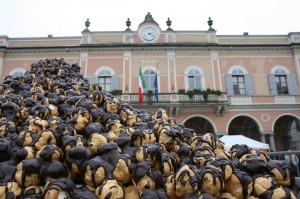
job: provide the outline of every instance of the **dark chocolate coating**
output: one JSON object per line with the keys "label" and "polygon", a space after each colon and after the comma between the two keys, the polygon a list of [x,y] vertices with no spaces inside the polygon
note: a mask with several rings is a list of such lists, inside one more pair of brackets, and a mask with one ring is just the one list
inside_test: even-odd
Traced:
{"label": "dark chocolate coating", "polygon": [[246,159],[240,160],[238,164],[240,169],[247,172],[252,175],[254,174],[265,173],[268,171],[267,165],[265,161],[259,157],[260,156],[249,154],[247,154],[242,157]]}
{"label": "dark chocolate coating", "polygon": [[146,189],[146,190],[142,192],[141,197],[141,199],[168,199],[168,197],[165,191],[166,190],[160,189],[154,190],[150,189]]}
{"label": "dark chocolate coating", "polygon": [[251,193],[248,193],[248,187],[251,182],[253,182],[253,180],[251,176],[247,173],[238,169],[234,169],[236,170],[233,170],[233,175],[235,175],[239,180],[242,186],[242,188],[243,198],[247,198],[247,196]]}
{"label": "dark chocolate coating", "polygon": [[70,179],[66,178],[62,178],[58,179],[51,179],[51,180],[46,189],[44,190],[43,195],[44,197],[47,192],[48,191],[53,188],[56,189],[55,186],[56,186],[67,192],[68,194],[72,196],[75,188],[75,185]]}
{"label": "dark chocolate coating", "polygon": [[[287,161],[283,160],[270,160],[267,164],[267,166],[269,170],[270,171],[275,168],[280,172],[284,179],[285,180],[289,177],[291,181],[291,185],[292,187],[295,181],[294,172],[294,171],[290,164]],[[286,173],[288,172],[289,174]]]}

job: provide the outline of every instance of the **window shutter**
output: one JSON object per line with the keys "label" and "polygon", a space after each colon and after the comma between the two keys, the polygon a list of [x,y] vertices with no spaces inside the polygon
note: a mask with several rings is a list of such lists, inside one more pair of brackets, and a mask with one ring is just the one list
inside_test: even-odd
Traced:
{"label": "window shutter", "polygon": [[287,74],[287,79],[289,94],[292,95],[296,95],[297,93],[297,88],[295,78],[296,75],[294,74]]}
{"label": "window shutter", "polygon": [[97,84],[98,82],[97,81],[98,77],[96,76],[91,76],[90,79],[90,83],[93,84]]}
{"label": "window shutter", "polygon": [[250,96],[253,96],[254,94],[253,78],[252,75],[246,74],[245,76],[246,90],[246,94]]}
{"label": "window shutter", "polygon": [[277,89],[275,75],[271,75],[270,73],[269,78],[269,80],[270,94],[273,95],[273,96],[278,94]]}
{"label": "window shutter", "polygon": [[115,90],[119,89],[118,86],[118,82],[119,84],[118,80],[118,76],[114,75],[112,75],[111,78],[111,82],[112,86],[111,90]]}
{"label": "window shutter", "polygon": [[229,96],[233,96],[234,94],[233,86],[232,79],[232,75],[227,75],[225,76],[226,80],[227,94]]}

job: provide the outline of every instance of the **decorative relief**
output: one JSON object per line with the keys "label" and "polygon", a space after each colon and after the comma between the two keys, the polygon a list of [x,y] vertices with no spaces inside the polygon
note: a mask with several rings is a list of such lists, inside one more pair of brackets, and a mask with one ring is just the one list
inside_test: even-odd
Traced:
{"label": "decorative relief", "polygon": [[123,42],[126,43],[133,43],[133,33],[129,32],[130,33],[125,33],[124,37],[123,38]]}
{"label": "decorative relief", "polygon": [[275,96],[275,103],[280,104],[291,104],[295,103],[295,97],[293,96]]}
{"label": "decorative relief", "polygon": [[271,119],[270,118],[269,114],[262,114],[261,116],[261,120],[265,122],[267,122]]}
{"label": "decorative relief", "polygon": [[126,61],[130,60],[131,56],[131,52],[126,51],[125,53],[124,51],[124,58]]}
{"label": "decorative relief", "polygon": [[8,40],[6,39],[0,39],[0,46],[8,46]]}
{"label": "decorative relief", "polygon": [[83,33],[81,41],[81,44],[90,44],[91,42],[91,34],[87,33]]}
{"label": "decorative relief", "polygon": [[252,103],[251,96],[235,96],[231,98],[231,103],[234,104],[250,104]]}
{"label": "decorative relief", "polygon": [[173,51],[169,51],[168,50],[167,55],[170,61],[171,60],[175,59],[175,52]]}
{"label": "decorative relief", "polygon": [[216,51],[211,51],[210,54],[212,59],[215,60],[218,58],[218,52]]}
{"label": "decorative relief", "polygon": [[293,42],[300,42],[300,36],[294,36],[293,38]]}
{"label": "decorative relief", "polygon": [[165,36],[165,42],[168,43],[175,43],[176,42],[175,35],[174,33],[166,33]]}

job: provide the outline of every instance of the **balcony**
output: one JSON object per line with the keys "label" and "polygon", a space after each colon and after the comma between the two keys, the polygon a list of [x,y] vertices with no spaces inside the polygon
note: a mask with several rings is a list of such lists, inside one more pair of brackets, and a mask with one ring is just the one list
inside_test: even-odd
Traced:
{"label": "balcony", "polygon": [[[194,94],[191,98],[185,93],[159,93],[158,96],[158,101],[157,103],[154,93],[153,95],[149,97],[145,92],[143,95],[144,101],[143,99],[143,104],[149,104],[153,105],[158,104],[204,104],[212,104],[227,103],[227,97],[226,93],[221,93],[221,95],[212,94],[208,94],[206,99],[202,94]],[[115,95],[113,95],[117,98],[121,100],[128,101],[132,104],[134,105],[139,103],[138,93],[124,93]]]}
{"label": "balcony", "polygon": [[211,112],[215,112],[216,115],[224,115],[227,111],[229,104],[227,100],[227,93],[221,93],[221,95],[212,94],[208,94],[206,99],[202,94],[194,94],[191,98],[185,93],[158,93],[158,103],[156,100],[155,95],[151,95],[150,99],[146,93],[143,94],[144,98],[142,105],[139,104],[138,93],[122,93],[114,96],[124,101],[129,101],[134,107],[144,109],[150,113],[158,109],[158,108],[162,108],[168,111],[169,116],[174,116],[172,115],[178,116],[180,112],[188,112],[191,114],[196,114],[207,111]]}

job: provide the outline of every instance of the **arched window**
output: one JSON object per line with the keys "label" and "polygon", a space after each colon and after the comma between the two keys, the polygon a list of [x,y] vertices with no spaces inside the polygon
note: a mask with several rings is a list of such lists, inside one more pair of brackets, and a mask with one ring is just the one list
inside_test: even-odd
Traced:
{"label": "arched window", "polygon": [[145,70],[144,69],[143,76],[145,83],[145,91],[149,90],[153,90],[154,92],[155,87],[154,89],[154,84],[155,72],[156,74],[155,70],[154,70],[150,68],[149,68]]}
{"label": "arched window", "polygon": [[243,71],[239,68],[235,68],[232,72],[232,79],[234,95],[245,95],[246,93],[245,80]]}
{"label": "arched window", "polygon": [[111,67],[107,66],[103,66],[99,68],[98,68],[94,76],[91,76],[91,83],[100,85],[101,86],[103,91],[110,91],[118,89],[118,76],[115,75],[113,70]]}
{"label": "arched window", "polygon": [[297,90],[295,78],[295,74],[290,74],[287,68],[286,68],[282,66],[276,66],[272,68],[271,73],[269,76],[270,91],[271,95],[280,95],[285,94],[296,95]]}
{"label": "arched window", "polygon": [[111,75],[110,71],[106,70],[103,70],[99,72],[98,77],[98,83],[102,88],[102,90],[109,91],[113,90],[112,89],[112,77],[111,79],[112,73]]}
{"label": "arched window", "polygon": [[187,68],[186,69],[184,73],[185,75],[185,89],[188,90],[199,89],[203,89],[205,88],[204,74],[203,70],[199,67],[197,66],[191,66]]}
{"label": "arched window", "polygon": [[190,69],[188,73],[188,89],[191,90],[195,89],[199,89],[203,88],[201,86],[201,81],[200,74],[199,70],[195,69],[195,68],[191,69]]}
{"label": "arched window", "polygon": [[228,96],[239,95],[248,95],[252,96],[254,94],[253,79],[251,75],[249,74],[247,74],[247,72],[243,67],[239,66],[234,66],[230,68],[229,71],[228,75],[226,75],[226,80],[227,94]]}
{"label": "arched window", "polygon": [[277,69],[275,72],[275,77],[277,90],[278,94],[288,94],[288,90],[287,79],[285,71],[282,69]]}

